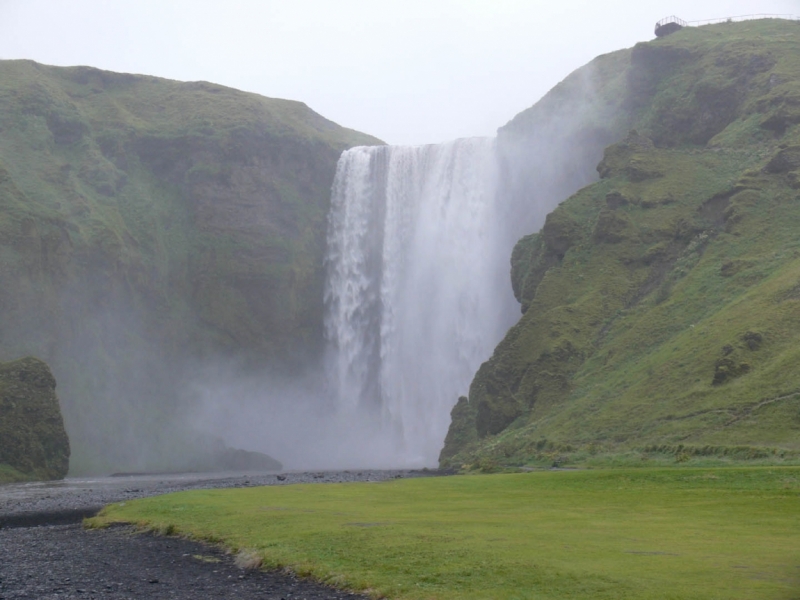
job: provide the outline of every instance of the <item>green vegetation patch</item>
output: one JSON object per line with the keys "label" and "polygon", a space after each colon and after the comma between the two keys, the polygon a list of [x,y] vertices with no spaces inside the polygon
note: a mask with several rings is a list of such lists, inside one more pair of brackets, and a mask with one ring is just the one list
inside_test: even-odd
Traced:
{"label": "green vegetation patch", "polygon": [[720,599],[795,598],[800,585],[800,518],[800,467],[728,469],[652,469],[544,472],[402,480],[380,483],[305,485],[186,492],[112,505],[89,523],[92,527],[127,521],[162,533],[177,534],[222,544],[254,564],[254,555],[267,567],[286,568],[333,585],[366,592],[375,597],[402,598],[581,599]]}
{"label": "green vegetation patch", "polygon": [[10,466],[5,464],[0,464],[0,484],[15,483],[29,481],[34,477],[24,474]]}

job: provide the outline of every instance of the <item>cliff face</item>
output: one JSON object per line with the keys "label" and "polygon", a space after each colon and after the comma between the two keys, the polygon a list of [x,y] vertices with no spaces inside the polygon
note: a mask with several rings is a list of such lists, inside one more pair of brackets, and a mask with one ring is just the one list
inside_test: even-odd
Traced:
{"label": "cliff face", "polygon": [[69,464],[70,448],[55,390],[56,382],[47,365],[38,359],[30,357],[7,363],[0,363],[0,482],[9,479],[61,479],[66,475]]}
{"label": "cliff face", "polygon": [[758,458],[797,455],[800,450],[800,372],[790,366],[800,360],[800,296],[797,292],[800,252],[796,237],[800,214],[800,26],[793,22],[766,20],[688,29],[615,55],[621,67],[605,81],[611,131],[635,127],[606,148],[597,170],[601,180],[584,188],[550,213],[540,231],[520,239],[512,256],[512,285],[524,314],[476,375],[467,398],[459,401],[441,458],[443,466],[591,461],[636,452],[637,460],[670,456],[683,460],[710,455]]}
{"label": "cliff face", "polygon": [[207,83],[180,83],[156,78],[112,73],[84,67],[54,68],[27,61],[1,61],[0,68],[0,346],[5,356],[33,353],[49,361],[57,375],[77,470],[140,467],[150,459],[143,455],[131,462],[131,448],[141,448],[143,440],[169,446],[167,431],[179,404],[180,373],[189,363],[221,357],[257,368],[271,365],[294,370],[319,351],[322,333],[322,262],[330,187],[339,153],[349,146],[378,143],[376,139],[336,126],[298,102],[269,99]]}

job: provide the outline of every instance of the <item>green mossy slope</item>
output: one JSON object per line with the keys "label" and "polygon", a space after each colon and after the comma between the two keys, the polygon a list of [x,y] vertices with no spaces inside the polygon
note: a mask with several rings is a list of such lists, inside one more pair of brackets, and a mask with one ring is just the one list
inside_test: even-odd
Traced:
{"label": "green mossy slope", "polygon": [[476,375],[467,401],[459,402],[441,459],[443,466],[591,462],[604,455],[671,456],[681,461],[701,456],[786,459],[800,456],[800,221],[800,25],[793,22],[767,20],[689,29],[631,49],[618,120],[637,129],[607,149],[598,170],[602,180],[581,190],[549,214],[542,230],[519,241],[512,257],[512,283],[524,314]]}
{"label": "green mossy slope", "polygon": [[25,61],[0,61],[0,315],[0,345],[3,357],[34,354],[47,360],[58,377],[75,463],[82,470],[143,468],[150,458],[131,459],[131,448],[181,448],[185,441],[167,433],[178,409],[182,369],[201,360],[223,357],[261,369],[270,364],[296,369],[319,350],[322,337],[322,262],[330,187],[340,151],[355,145],[379,143],[374,138],[337,126],[298,102],[270,99],[204,82],[183,83],[150,77],[112,73],[86,67],[56,68]]}

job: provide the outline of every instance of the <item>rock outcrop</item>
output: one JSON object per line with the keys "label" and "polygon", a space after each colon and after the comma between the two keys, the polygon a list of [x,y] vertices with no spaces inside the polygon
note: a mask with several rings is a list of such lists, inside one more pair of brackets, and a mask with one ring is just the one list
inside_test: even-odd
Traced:
{"label": "rock outcrop", "polygon": [[55,392],[56,382],[47,364],[32,356],[11,362],[0,363],[0,466],[9,467],[25,478],[50,480],[63,478],[67,473],[69,465],[70,447],[57,397]]}

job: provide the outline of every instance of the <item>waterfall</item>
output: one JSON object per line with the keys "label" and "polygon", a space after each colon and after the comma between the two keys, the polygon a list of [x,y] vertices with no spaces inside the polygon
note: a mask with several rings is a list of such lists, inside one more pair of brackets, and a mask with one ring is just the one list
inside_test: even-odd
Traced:
{"label": "waterfall", "polygon": [[450,420],[450,411],[460,395],[466,395],[471,378],[519,314],[508,283],[510,242],[504,238],[496,203],[497,168],[494,139],[472,138],[439,145],[357,147],[342,153],[333,185],[327,240],[325,302],[325,332],[329,347],[328,374],[339,415],[362,423],[371,431],[363,436],[364,455],[396,465],[435,466]]}

